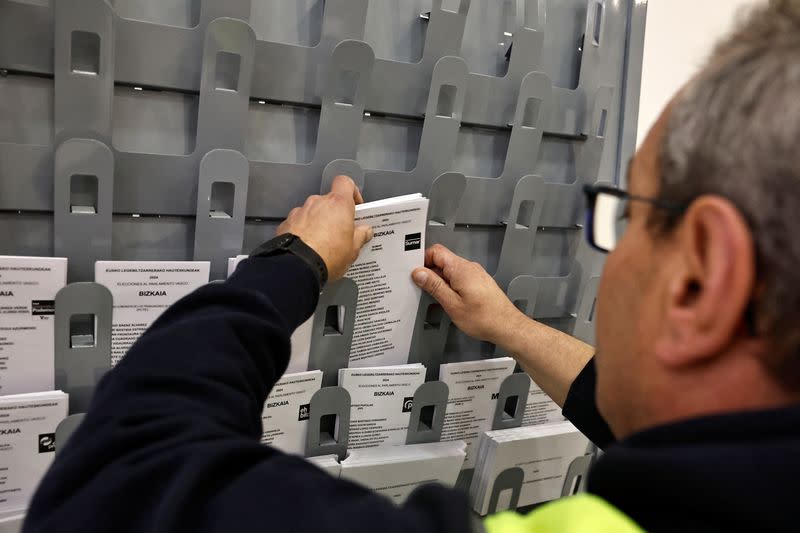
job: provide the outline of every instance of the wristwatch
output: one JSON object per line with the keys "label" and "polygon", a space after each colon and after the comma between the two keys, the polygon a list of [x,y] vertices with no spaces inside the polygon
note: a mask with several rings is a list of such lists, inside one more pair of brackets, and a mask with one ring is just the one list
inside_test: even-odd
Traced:
{"label": "wristwatch", "polygon": [[316,251],[303,242],[301,238],[291,233],[287,233],[278,236],[271,240],[266,242],[254,250],[249,257],[269,257],[288,253],[296,256],[308,264],[312,269],[319,283],[320,290],[322,290],[328,281],[328,270],[324,261]]}

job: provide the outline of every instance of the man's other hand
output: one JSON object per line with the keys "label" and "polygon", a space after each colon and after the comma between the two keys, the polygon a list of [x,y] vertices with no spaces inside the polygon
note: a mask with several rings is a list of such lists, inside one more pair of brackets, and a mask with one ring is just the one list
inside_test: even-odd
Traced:
{"label": "man's other hand", "polygon": [[525,317],[514,305],[482,266],[460,257],[442,245],[435,245],[426,251],[425,260],[426,268],[416,269],[412,275],[414,282],[439,302],[458,328],[471,337],[499,344],[523,322]]}
{"label": "man's other hand", "polygon": [[356,260],[362,247],[373,238],[372,228],[367,226],[355,226],[354,220],[356,204],[364,203],[361,194],[351,178],[339,175],[334,179],[331,192],[324,196],[310,196],[303,206],[292,210],[287,219],[277,228],[277,235],[291,233],[298,236],[309,246],[319,254],[326,264],[330,281],[334,281],[342,278],[351,264]]}

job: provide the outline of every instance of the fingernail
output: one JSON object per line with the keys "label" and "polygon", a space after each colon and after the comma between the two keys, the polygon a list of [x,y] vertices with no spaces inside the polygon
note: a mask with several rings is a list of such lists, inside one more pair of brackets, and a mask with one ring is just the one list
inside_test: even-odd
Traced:
{"label": "fingernail", "polygon": [[427,281],[428,275],[424,270],[418,270],[413,273],[412,277],[414,281],[418,286],[422,287],[425,283]]}

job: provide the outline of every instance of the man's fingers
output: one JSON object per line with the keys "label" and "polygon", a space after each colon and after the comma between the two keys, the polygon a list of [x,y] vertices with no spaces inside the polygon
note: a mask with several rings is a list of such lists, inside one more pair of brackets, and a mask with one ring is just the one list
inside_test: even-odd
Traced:
{"label": "man's fingers", "polygon": [[368,242],[372,240],[373,236],[373,231],[372,227],[368,226],[356,226],[354,233],[354,245],[355,249],[360,251]]}
{"label": "man's fingers", "polygon": [[331,192],[344,198],[353,200],[355,204],[359,204],[363,203],[363,198],[354,181],[350,177],[343,175],[338,175],[333,182]]}
{"label": "man's fingers", "polygon": [[412,278],[417,285],[431,295],[444,309],[447,313],[451,315],[460,298],[458,294],[448,285],[446,281],[430,269],[424,268],[418,268],[412,273]]}
{"label": "man's fingers", "polygon": [[443,272],[445,275],[445,279],[447,279],[447,274],[458,261],[466,261],[445,247],[437,244],[427,250],[425,256],[425,265],[430,268]]}

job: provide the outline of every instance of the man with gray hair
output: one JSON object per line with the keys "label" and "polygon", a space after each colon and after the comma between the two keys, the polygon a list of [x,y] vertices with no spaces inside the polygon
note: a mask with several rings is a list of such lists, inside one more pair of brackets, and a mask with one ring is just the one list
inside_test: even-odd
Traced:
{"label": "man with gray hair", "polygon": [[421,487],[401,508],[355,484],[327,476],[307,462],[259,444],[263,400],[287,367],[291,332],[312,314],[326,280],[340,278],[371,236],[371,229],[353,227],[353,213],[361,197],[351,179],[337,176],[331,195],[311,198],[279,227],[280,236],[255,251],[227,282],[203,287],[165,312],[103,380],[84,421],[55,460],[31,504],[25,532],[272,531],[276,532],[427,533],[486,531],[490,533],[690,531],[797,531],[799,521],[793,516],[800,459],[800,245],[793,234],[800,217],[800,0],[774,0],[757,9],[716,49],[708,63],[667,108],[630,164],[627,189],[587,186],[589,243],[609,254],[598,293],[596,349],[522,315],[482,268],[437,245],[426,252],[426,267],[413,272],[414,282],[433,295],[463,332],[503,347],[564,410],[564,414],[605,452],[590,472],[587,495],[563,499],[524,516],[504,512],[477,525],[462,493],[435,486]]}

